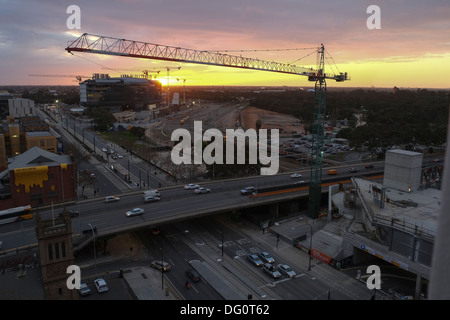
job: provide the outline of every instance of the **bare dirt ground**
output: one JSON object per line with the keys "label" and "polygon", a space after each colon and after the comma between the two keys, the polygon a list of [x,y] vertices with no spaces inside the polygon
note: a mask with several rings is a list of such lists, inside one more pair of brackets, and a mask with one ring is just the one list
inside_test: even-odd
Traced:
{"label": "bare dirt ground", "polygon": [[298,132],[304,132],[303,125],[301,124],[296,125],[299,121],[294,116],[275,112],[256,108],[254,107],[248,107],[241,111],[241,116],[242,126],[247,129],[251,128],[256,129],[256,122],[259,118],[262,124],[261,129],[279,129],[281,134],[292,134]]}

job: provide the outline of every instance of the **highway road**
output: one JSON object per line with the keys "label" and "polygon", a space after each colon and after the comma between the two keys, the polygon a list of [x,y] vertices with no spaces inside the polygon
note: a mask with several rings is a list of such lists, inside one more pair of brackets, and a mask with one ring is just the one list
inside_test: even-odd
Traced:
{"label": "highway road", "polygon": [[[200,185],[211,189],[211,193],[198,195],[192,190],[186,190],[180,185],[161,189],[161,200],[153,203],[144,203],[142,190],[119,195],[122,200],[114,203],[104,203],[104,197],[93,198],[88,200],[82,200],[70,205],[68,209],[79,211],[81,215],[72,219],[73,232],[76,240],[85,231],[91,229],[90,225],[96,227],[98,232],[103,235],[130,230],[163,222],[167,220],[177,220],[196,216],[205,213],[215,213],[235,208],[251,207],[275,202],[279,199],[286,199],[298,196],[299,193],[294,192],[277,195],[252,197],[240,195],[240,190],[247,186],[254,186],[261,190],[266,187],[271,187],[292,184],[295,180],[288,174],[269,176],[258,176],[247,178],[200,183]],[[34,227],[34,219],[0,226],[0,233],[5,250],[30,245],[37,243]],[[62,207],[41,209],[40,213],[43,219],[49,219],[61,212]],[[126,217],[125,212],[139,206],[146,211],[142,216]],[[305,171],[303,179],[307,182],[309,172]],[[308,190],[298,191],[306,195]],[[339,174],[344,179],[344,173]]]}

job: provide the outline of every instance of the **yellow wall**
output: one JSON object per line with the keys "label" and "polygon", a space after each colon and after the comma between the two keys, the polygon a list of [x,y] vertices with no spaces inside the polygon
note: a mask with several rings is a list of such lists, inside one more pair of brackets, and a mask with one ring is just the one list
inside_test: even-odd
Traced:
{"label": "yellow wall", "polygon": [[39,166],[35,167],[21,168],[14,169],[15,185],[17,188],[21,185],[25,185],[25,192],[28,193],[30,192],[30,188],[34,185],[37,185],[42,188],[43,186],[43,182],[48,180],[48,166]]}
{"label": "yellow wall", "polygon": [[[50,152],[56,153],[57,149],[57,140],[55,136],[49,136],[31,137],[25,136],[26,144],[26,150],[28,150],[31,148],[35,146],[40,147],[40,148]],[[42,146],[41,142],[42,140],[43,144]]]}

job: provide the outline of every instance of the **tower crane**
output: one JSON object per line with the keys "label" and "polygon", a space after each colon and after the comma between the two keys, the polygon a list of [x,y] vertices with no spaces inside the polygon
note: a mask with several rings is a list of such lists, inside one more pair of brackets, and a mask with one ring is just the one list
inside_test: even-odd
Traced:
{"label": "tower crane", "polygon": [[325,73],[325,48],[322,43],[317,49],[317,69],[302,67],[287,63],[281,63],[209,51],[202,51],[129,40],[84,33],[77,39],[69,44],[65,49],[69,53],[75,52],[94,53],[127,57],[209,65],[291,74],[306,76],[309,80],[315,83],[312,130],[313,136],[311,154],[311,163],[308,211],[310,217],[317,218],[319,214],[321,195],[322,167],[322,151],[324,143],[324,131],[326,104],[327,78],[339,82],[350,80],[347,73]]}
{"label": "tower crane", "polygon": [[79,82],[81,82],[83,78],[92,78],[92,76],[71,75],[69,75],[51,74],[29,74],[29,76],[38,77],[59,77],[70,78],[74,78]]}

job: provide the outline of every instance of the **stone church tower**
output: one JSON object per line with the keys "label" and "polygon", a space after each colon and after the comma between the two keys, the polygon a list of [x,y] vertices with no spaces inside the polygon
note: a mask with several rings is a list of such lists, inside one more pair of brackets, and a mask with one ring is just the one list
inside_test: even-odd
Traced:
{"label": "stone church tower", "polygon": [[36,232],[39,244],[40,260],[44,295],[46,300],[72,300],[78,298],[78,292],[74,289],[68,289],[66,283],[68,278],[71,274],[66,272],[69,265],[73,265],[74,261],[72,239],[72,234],[71,219],[65,208],[62,217],[57,217],[53,219],[43,220],[38,212],[36,215]]}

